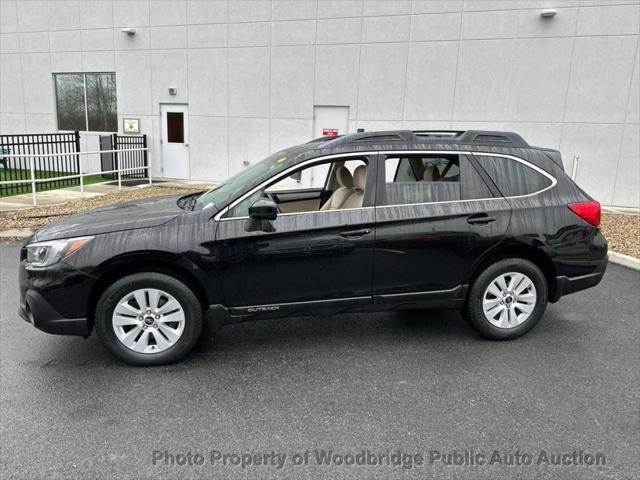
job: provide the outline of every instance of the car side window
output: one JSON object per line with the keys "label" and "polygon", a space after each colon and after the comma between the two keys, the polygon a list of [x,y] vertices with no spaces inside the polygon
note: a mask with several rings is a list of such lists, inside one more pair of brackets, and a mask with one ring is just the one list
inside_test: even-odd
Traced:
{"label": "car side window", "polygon": [[[223,218],[248,217],[250,206],[263,196],[267,196],[277,203],[280,213],[305,213],[323,210],[332,210],[363,207],[368,160],[364,158],[353,159],[349,158],[322,162],[299,169],[287,177],[267,183],[264,189],[256,191],[239,202],[226,213]],[[301,193],[304,197],[300,198]]]}
{"label": "car side window", "polygon": [[225,214],[223,218],[243,217],[247,217],[249,214],[249,207],[255,203],[259,199],[265,194],[259,190],[252,194],[247,197],[236,205]]}
{"label": "car side window", "polygon": [[429,156],[419,156],[388,157],[385,162],[385,189],[387,205],[398,205],[459,200],[461,197],[459,176],[455,177],[440,177],[443,172],[449,173],[452,168],[458,169],[458,155],[452,155],[447,157]]}
{"label": "car side window", "polygon": [[296,172],[290,176],[277,182],[277,183],[267,188],[267,191],[289,190],[300,190],[316,188],[324,188],[326,183],[330,164],[324,163],[326,164],[315,165]]}
{"label": "car side window", "polygon": [[551,180],[539,172],[515,159],[485,155],[476,155],[477,160],[486,171],[504,196],[517,196],[531,194],[544,189],[551,185]]}
{"label": "car side window", "polygon": [[399,182],[408,182],[415,181],[415,176],[408,158],[398,159],[400,158],[388,158],[385,164],[386,178]]}
{"label": "car side window", "polygon": [[442,154],[425,155],[421,154],[400,157],[392,156],[388,157],[385,162],[385,205],[396,205],[454,201],[470,199],[491,198],[492,194],[476,170],[470,163],[465,155]]}

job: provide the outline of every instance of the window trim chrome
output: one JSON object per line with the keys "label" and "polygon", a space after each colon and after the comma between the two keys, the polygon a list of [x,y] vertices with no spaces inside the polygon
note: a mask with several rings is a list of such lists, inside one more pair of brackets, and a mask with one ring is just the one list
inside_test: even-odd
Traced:
{"label": "window trim chrome", "polygon": [[487,152],[477,152],[457,150],[394,150],[390,151],[369,151],[333,154],[311,158],[290,167],[276,175],[264,181],[244,194],[224,208],[214,216],[214,220],[223,221],[249,218],[249,216],[222,218],[221,217],[243,200],[268,184],[286,177],[294,170],[307,165],[337,158],[382,155],[386,156],[395,155],[436,154],[487,156],[505,158],[519,162],[541,174],[551,181],[550,185],[540,190],[524,195],[468,199],[434,202],[411,203],[390,205],[378,205],[355,208],[331,210],[320,210],[305,212],[294,212],[277,214],[280,216],[303,215],[311,214],[382,208],[388,208],[415,205],[431,205],[455,203],[485,201],[505,199],[518,199],[537,195],[557,186],[557,179],[546,171],[528,161],[516,156],[507,154]]}
{"label": "window trim chrome", "polygon": [[[319,214],[323,214],[341,212],[345,212],[359,210],[357,211],[371,210],[377,207],[371,206],[366,207],[360,207],[339,209],[325,210],[317,210],[302,212],[298,212],[278,213],[277,217],[291,216],[296,215]],[[241,216],[235,217],[221,218],[220,221],[236,220],[241,219],[245,220],[251,218],[248,216]]]}

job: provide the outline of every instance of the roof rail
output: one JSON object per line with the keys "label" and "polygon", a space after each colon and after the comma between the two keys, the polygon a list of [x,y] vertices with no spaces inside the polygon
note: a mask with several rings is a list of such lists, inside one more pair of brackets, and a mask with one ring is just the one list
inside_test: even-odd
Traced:
{"label": "roof rail", "polygon": [[365,132],[346,135],[343,137],[339,137],[335,142],[335,144],[367,143],[380,143],[404,141],[407,142],[415,142],[415,137],[412,132],[405,130],[398,130],[394,131]]}
{"label": "roof rail", "polygon": [[[505,146],[521,148],[529,148],[528,143],[519,135],[512,132],[469,130],[418,130],[414,131],[404,130],[394,130],[392,131],[376,131],[348,134],[343,136],[331,137],[331,146],[364,143],[376,143],[380,144],[387,143],[404,142],[409,143],[432,142],[453,143],[492,146]],[[322,142],[323,140],[317,139],[309,143]]]}
{"label": "roof rail", "polygon": [[459,136],[464,133],[464,131],[456,130],[414,130],[411,132],[418,137],[443,138],[454,138]]}
{"label": "roof rail", "polygon": [[305,143],[309,144],[314,143],[319,143],[326,142],[334,140],[343,136],[344,135],[338,135],[336,136],[326,136],[318,137],[309,141]]}
{"label": "roof rail", "polygon": [[530,146],[519,134],[512,132],[492,131],[470,130],[461,134],[457,140],[461,143],[488,145],[499,145],[515,147],[526,148]]}

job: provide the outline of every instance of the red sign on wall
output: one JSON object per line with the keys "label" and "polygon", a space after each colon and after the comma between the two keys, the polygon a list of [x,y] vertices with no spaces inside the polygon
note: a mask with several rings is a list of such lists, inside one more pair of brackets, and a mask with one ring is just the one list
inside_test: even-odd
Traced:
{"label": "red sign on wall", "polygon": [[337,136],[338,134],[338,129],[326,128],[324,129],[322,129],[322,136]]}

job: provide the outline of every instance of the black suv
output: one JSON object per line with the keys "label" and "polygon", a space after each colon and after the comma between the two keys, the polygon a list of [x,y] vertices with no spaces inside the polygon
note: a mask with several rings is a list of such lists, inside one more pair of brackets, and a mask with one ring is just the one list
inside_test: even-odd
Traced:
{"label": "black suv", "polygon": [[223,325],[257,318],[290,316],[322,311],[329,313],[438,307],[462,309],[468,322],[487,339],[515,339],[533,328],[543,315],[548,302],[599,283],[607,266],[607,243],[599,230],[600,206],[566,176],[559,151],[529,146],[519,135],[507,132],[467,131],[392,131],[363,133],[320,139],[281,151],[245,169],[212,190],[180,197],[167,197],[123,203],[77,215],[41,229],[22,247],[20,277],[21,317],[48,333],[88,336],[94,327],[105,346],[120,359],[139,366],[176,362],[192,349],[206,324],[215,331]]}

